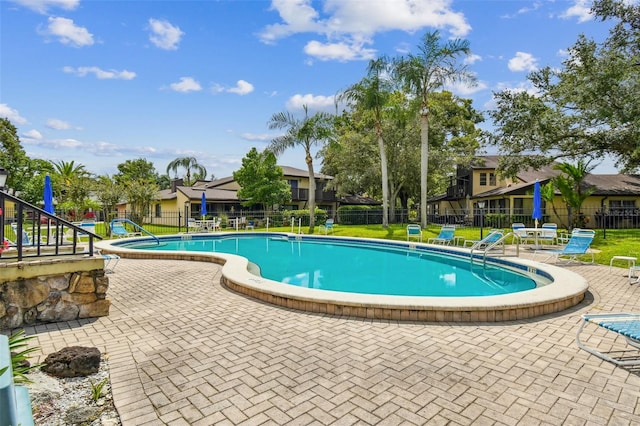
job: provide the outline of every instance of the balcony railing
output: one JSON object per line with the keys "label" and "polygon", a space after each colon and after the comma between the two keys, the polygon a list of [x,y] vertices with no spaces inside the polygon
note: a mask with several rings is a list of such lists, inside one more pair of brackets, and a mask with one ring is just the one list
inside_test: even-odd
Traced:
{"label": "balcony railing", "polygon": [[[327,191],[320,189],[316,189],[315,194],[315,201],[332,202],[337,201],[336,192],[332,190]],[[292,201],[309,201],[309,190],[302,188],[291,188]]]}
{"label": "balcony railing", "polygon": [[[49,213],[27,202],[0,190],[0,242],[4,242],[3,249],[0,253],[0,259],[15,259],[21,262],[24,258],[50,256],[62,256],[84,254],[92,257],[94,253],[94,238],[102,239],[102,237],[80,226]],[[89,238],[87,242],[78,243],[80,236]],[[7,202],[12,203],[13,211],[9,210]]]}

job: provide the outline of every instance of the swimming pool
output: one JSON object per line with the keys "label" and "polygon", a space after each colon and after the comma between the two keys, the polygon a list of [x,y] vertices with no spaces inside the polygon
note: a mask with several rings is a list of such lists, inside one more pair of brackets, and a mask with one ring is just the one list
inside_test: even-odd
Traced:
{"label": "swimming pool", "polygon": [[[321,313],[387,319],[434,321],[495,321],[529,318],[565,309],[581,302],[588,287],[584,278],[570,271],[553,266],[516,258],[488,258],[485,269],[483,262],[470,262],[468,249],[383,240],[268,233],[230,233],[226,234],[183,235],[160,237],[160,245],[146,238],[104,241],[95,244],[106,253],[116,253],[125,258],[158,258],[208,261],[223,264],[221,284],[235,291],[271,303],[291,308]],[[333,288],[327,284],[332,275],[345,277],[356,276],[355,285],[363,288],[365,292]],[[489,285],[468,287],[464,285],[468,277],[489,277]],[[374,290],[384,270],[384,281],[393,285]],[[434,278],[424,279],[422,274],[435,272],[439,285],[433,285]],[[363,267],[366,258],[375,258],[374,262]],[[252,251],[260,246],[262,258]],[[485,287],[493,287],[493,295],[486,292]],[[298,269],[286,269],[284,264],[291,264]],[[363,251],[353,256],[353,248]],[[332,269],[325,269],[324,265],[332,265]],[[441,266],[431,264],[435,259]],[[272,270],[283,275],[272,275]],[[431,293],[420,293],[427,288]]]}
{"label": "swimming pool", "polygon": [[[528,276],[525,272],[492,265],[484,267],[465,258],[444,255],[425,250],[397,245],[368,244],[350,241],[298,239],[281,236],[252,234],[236,236],[201,236],[190,239],[168,239],[159,244],[144,244],[141,248],[145,250],[202,252],[234,254],[245,257],[259,268],[259,276],[299,287],[355,293],[412,296],[440,296],[460,297],[505,294],[532,289],[550,282],[549,278]],[[399,274],[409,276],[414,279],[398,279]],[[132,243],[126,247],[136,248],[136,243]]]}

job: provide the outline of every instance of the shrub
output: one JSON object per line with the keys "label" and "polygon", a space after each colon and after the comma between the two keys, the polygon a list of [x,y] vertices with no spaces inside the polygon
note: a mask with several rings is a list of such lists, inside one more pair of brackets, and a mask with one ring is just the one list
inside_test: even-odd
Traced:
{"label": "shrub", "polygon": [[346,225],[380,224],[382,224],[382,206],[361,206],[358,205],[354,206],[342,206],[337,209],[338,219],[338,223]]}

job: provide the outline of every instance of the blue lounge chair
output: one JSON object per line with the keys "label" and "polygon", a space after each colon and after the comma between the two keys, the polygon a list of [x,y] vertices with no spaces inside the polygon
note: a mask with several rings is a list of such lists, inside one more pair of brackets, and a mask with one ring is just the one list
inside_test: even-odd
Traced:
{"label": "blue lounge chair", "polygon": [[427,242],[430,243],[435,244],[450,245],[454,239],[455,227],[451,226],[444,225],[441,229],[437,237],[429,238]]}
{"label": "blue lounge chair", "polygon": [[111,235],[119,238],[123,238],[140,235],[139,233],[133,232],[129,232],[125,227],[124,223],[116,220],[112,220],[110,224],[111,230]]}
{"label": "blue lounge chair", "polygon": [[640,365],[640,353],[635,351],[622,357],[614,358],[596,349],[586,346],[580,339],[580,335],[586,325],[590,323],[614,332],[624,337],[627,343],[635,349],[640,349],[640,314],[626,313],[612,313],[608,314],[586,314],[582,316],[583,320],[576,334],[576,342],[580,348],[602,359],[620,366],[633,366]]}
{"label": "blue lounge chair", "polygon": [[[487,236],[480,240],[464,240],[463,246],[471,245],[471,250],[479,249],[484,248],[499,242],[501,238],[502,238],[504,234],[502,230],[495,229],[490,231],[490,232]],[[502,241],[499,245],[504,243]]]}
{"label": "blue lounge chair", "polygon": [[422,233],[421,226],[418,224],[409,224],[406,229],[407,231],[407,240],[408,242],[411,238],[415,238],[422,242]]}
{"label": "blue lounge chair", "polygon": [[590,254],[591,256],[591,263],[594,263],[594,256],[593,251],[589,248],[595,236],[595,231],[580,229],[574,231],[566,245],[563,248],[555,250],[542,250],[541,253],[548,254],[548,257],[544,259],[545,262],[554,257],[556,263],[563,257],[568,257],[567,262],[569,263],[574,261],[578,262],[578,256]]}
{"label": "blue lounge chair", "polygon": [[[28,232],[23,226],[22,231],[21,241],[23,246],[30,245],[36,245],[36,244],[32,237],[30,232]],[[18,237],[18,227],[16,222],[11,223],[11,228]],[[41,234],[40,239],[40,244],[46,244],[46,236]],[[16,237],[16,241],[19,239]]]}
{"label": "blue lounge chair", "polygon": [[330,231],[333,235],[334,224],[334,220],[332,219],[327,219],[325,223],[325,224],[320,226],[320,230],[323,230],[326,236]]}

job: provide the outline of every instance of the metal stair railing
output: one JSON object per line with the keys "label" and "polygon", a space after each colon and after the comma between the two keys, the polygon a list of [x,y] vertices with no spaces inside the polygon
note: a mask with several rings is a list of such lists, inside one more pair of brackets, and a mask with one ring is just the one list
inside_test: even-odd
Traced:
{"label": "metal stair railing", "polygon": [[502,246],[502,256],[506,256],[506,252],[505,241],[508,237],[512,237],[516,245],[516,252],[515,256],[519,258],[519,250],[520,242],[518,236],[513,232],[508,232],[494,242],[490,243],[483,247],[482,241],[478,241],[471,247],[470,252],[470,261],[473,262],[475,257],[473,253],[475,249],[482,249],[481,253],[483,261],[483,265],[486,266],[487,253],[492,250],[496,247],[501,244]]}
{"label": "metal stair railing", "polygon": [[[17,197],[0,190],[0,241],[3,245],[0,255],[0,259],[16,259],[21,262],[24,258],[34,257],[57,256],[66,256],[82,254],[94,256],[94,240],[103,238],[98,235],[29,203]],[[11,243],[6,234],[6,225],[15,222],[16,241]],[[88,249],[84,244],[78,245],[78,235],[88,235]],[[12,218],[7,218],[7,204],[12,202],[14,209],[14,214]],[[73,237],[73,241],[65,241],[65,234],[70,233]],[[24,240],[25,232],[30,236],[30,241]],[[31,225],[24,226],[30,221]]]}

